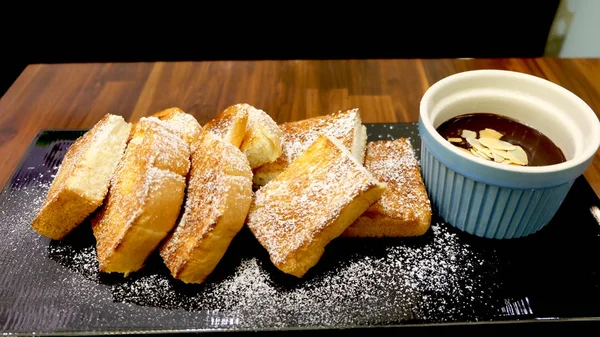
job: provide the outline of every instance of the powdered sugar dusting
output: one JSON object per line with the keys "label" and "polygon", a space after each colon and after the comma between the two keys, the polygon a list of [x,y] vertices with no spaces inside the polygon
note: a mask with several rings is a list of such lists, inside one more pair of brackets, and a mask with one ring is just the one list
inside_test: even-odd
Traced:
{"label": "powdered sugar dusting", "polygon": [[[191,163],[192,167],[190,173],[183,214],[171,237],[166,240],[161,250],[161,255],[170,270],[174,272],[183,267],[189,256],[190,250],[210,232],[214,230],[227,207],[226,203],[233,187],[240,187],[250,192],[252,187],[251,179],[251,170],[245,155],[236,147],[229,143],[215,137],[208,132],[202,132],[199,140],[198,149],[192,153]],[[230,209],[229,211],[235,212],[240,210]],[[241,186],[231,186],[237,183]]]}
{"label": "powdered sugar dusting", "polygon": [[243,121],[244,125],[244,131],[248,118],[248,110],[250,106],[246,104],[234,104],[236,105],[229,106],[218,115],[207,123],[205,124],[204,129],[210,132],[216,136],[229,142],[231,136],[231,132],[235,124]]}
{"label": "powdered sugar dusting", "polygon": [[[281,124],[280,127],[283,136],[282,141],[282,153],[280,157],[273,162],[265,164],[255,169],[255,182],[260,185],[263,185],[281,172],[300,155],[321,135],[325,135],[337,139],[346,147],[351,151],[355,151],[360,148],[365,149],[354,143],[362,140],[357,136],[363,130],[355,130],[361,126],[361,120],[358,108],[340,111],[326,115]],[[359,159],[363,157],[359,154],[353,153]]]}
{"label": "powdered sugar dusting", "polygon": [[[7,318],[4,331],[9,333],[29,330],[48,333],[80,331],[115,332],[141,331],[237,329],[258,330],[272,328],[375,326],[392,324],[478,321],[505,317],[504,298],[528,289],[503,287],[500,280],[518,281],[520,275],[506,278],[504,261],[497,259],[494,246],[490,242],[472,238],[435,219],[430,230],[423,237],[396,239],[355,239],[339,238],[330,243],[318,264],[302,279],[289,278],[274,267],[265,250],[246,228],[235,239],[221,263],[203,285],[183,285],[171,277],[158,256],[150,256],[143,271],[124,277],[98,273],[93,236],[87,221],[63,241],[51,241],[30,230],[30,222],[43,200],[57,166],[42,167],[37,159],[24,161],[24,167],[0,197],[0,228],[5,235],[0,250],[2,266],[11,272],[0,274],[0,282],[3,286],[0,314]],[[30,155],[30,158],[41,158],[51,151],[51,147]],[[47,161],[55,163],[51,154]]]}
{"label": "powdered sugar dusting", "polygon": [[201,128],[200,124],[195,117],[185,112],[178,108],[171,108],[157,113],[156,117],[172,125],[174,130],[173,131],[177,132],[180,136],[186,143],[191,144],[198,136],[200,132]]}
{"label": "powdered sugar dusting", "polygon": [[260,129],[264,132],[268,133],[267,136],[273,140],[281,140],[283,136],[282,132],[280,128],[274,120],[264,111],[256,108],[247,104],[242,105],[247,109],[248,113],[247,128],[247,133],[249,129],[250,131]]}
{"label": "powdered sugar dusting", "polygon": [[362,192],[374,187],[376,181],[350,155],[345,153],[327,138],[321,138],[309,148],[310,154],[306,152],[287,168],[285,172],[292,172],[276,178],[257,191],[248,215],[247,225],[269,252],[272,260],[277,264],[284,264],[299,249],[314,241],[324,228],[332,225],[344,208]]}
{"label": "powdered sugar dusting", "polygon": [[379,180],[388,183],[388,188],[381,198],[373,207],[389,217],[406,220],[410,217],[421,219],[431,214],[431,206],[421,176],[418,163],[411,144],[406,137],[391,141],[387,140],[368,143],[365,167]]}
{"label": "powdered sugar dusting", "polygon": [[[270,262],[257,257],[247,257],[240,260],[232,273],[217,282],[209,282],[193,293],[183,293],[181,288],[166,278],[158,275],[148,275],[117,287],[115,296],[120,300],[147,305],[184,308],[188,310],[218,311],[232,318],[238,318],[236,326],[321,326],[374,325],[404,322],[452,321],[463,319],[477,320],[476,310],[483,306],[492,313],[500,309],[501,304],[494,301],[494,289],[488,288],[484,278],[492,276],[486,262],[477,250],[460,242],[455,232],[450,230],[445,224],[436,223],[427,237],[419,240],[387,241],[383,244],[366,239],[337,239],[328,253],[337,255],[335,263],[323,262],[326,266],[303,280],[292,282],[283,280],[279,274],[273,271]],[[352,246],[352,250],[343,246]]]}
{"label": "powdered sugar dusting", "polygon": [[360,119],[358,108],[349,110],[339,111],[328,115],[310,118],[294,122],[284,123],[280,125],[283,135],[283,156],[288,163],[292,162],[301,154],[322,134],[339,139],[346,147],[350,149],[354,148],[353,143],[355,139],[354,134],[354,130],[357,125],[355,120]]}
{"label": "powdered sugar dusting", "polygon": [[[110,114],[106,114],[89,130],[76,139],[66,152],[56,173],[58,177],[52,181],[43,207],[46,207],[55,202],[58,194],[67,189],[68,178],[74,175],[84,175],[90,171],[85,168],[91,164],[85,162],[85,157],[91,147],[99,144],[107,138],[114,129],[116,123],[125,123],[123,117]],[[107,192],[109,176],[105,185],[100,185],[97,189],[78,191],[94,201],[102,196],[99,196]]]}
{"label": "powdered sugar dusting", "polygon": [[[146,161],[151,165],[164,170],[169,170],[185,177],[189,170],[190,144],[185,141],[182,137],[181,130],[177,130],[173,124],[159,119],[155,117],[145,117],[140,119],[138,126],[140,133],[135,133],[131,142],[126,151],[126,155],[135,156],[137,162]],[[138,143],[137,138],[141,138]]]}
{"label": "powdered sugar dusting", "polygon": [[[245,104],[248,112],[248,118],[244,138],[240,147],[243,153],[248,157],[251,167],[255,168],[268,162],[274,161],[281,155],[282,147],[282,140],[283,136],[279,125],[264,111]],[[271,148],[266,148],[265,144],[270,144]]]}
{"label": "powdered sugar dusting", "polygon": [[[180,133],[175,130],[173,125],[152,116],[141,118],[113,180],[110,192],[105,202],[104,208],[97,217],[97,221],[93,226],[94,235],[97,241],[98,259],[103,267],[116,252],[117,245],[126,240],[127,236],[134,235],[128,230],[147,206],[153,196],[167,193],[176,200],[180,197],[173,191],[166,191],[163,182],[176,178],[183,187],[189,168],[190,146],[181,137]],[[148,250],[155,247],[143,247]]]}

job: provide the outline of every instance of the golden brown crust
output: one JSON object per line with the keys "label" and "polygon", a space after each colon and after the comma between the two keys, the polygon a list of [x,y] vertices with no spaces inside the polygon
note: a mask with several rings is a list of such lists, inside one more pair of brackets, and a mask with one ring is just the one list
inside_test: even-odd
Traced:
{"label": "golden brown crust", "polygon": [[228,107],[213,119],[208,122],[204,125],[204,129],[221,139],[230,143],[236,147],[240,147],[245,135],[246,127],[248,119],[248,112],[245,106],[241,104],[237,104]]}
{"label": "golden brown crust", "polygon": [[264,111],[256,108],[248,104],[239,104],[240,108],[246,109],[248,117],[244,138],[240,146],[240,150],[245,154],[248,159],[251,168],[255,168],[274,161],[282,155],[282,131],[274,120]]}
{"label": "golden brown crust", "polygon": [[345,237],[396,237],[417,236],[425,234],[430,226],[432,212],[430,203],[413,149],[408,139],[402,138],[391,141],[368,142],[365,161],[365,167],[379,180],[387,183],[388,187],[380,199],[374,204],[353,224],[341,235]]}
{"label": "golden brown crust", "polygon": [[327,244],[338,236],[372,204],[378,199],[385,189],[385,185],[378,182],[349,152],[339,141],[322,135],[304,152],[280,174],[255,193],[247,219],[247,225],[261,244],[267,250],[274,265],[285,273],[301,277],[318,262]]}
{"label": "golden brown crust", "polygon": [[[110,180],[123,154],[131,125],[118,116],[107,114],[88,131],[74,142],[68,150],[63,159],[42,206],[31,224],[32,228],[42,235],[57,240],[61,240],[82,222],[101,205],[108,191]],[[94,165],[88,157],[96,153],[102,156],[100,166]]]}
{"label": "golden brown crust", "polygon": [[185,207],[184,212],[175,230],[163,244],[160,250],[160,254],[173,277],[187,283],[202,283],[211,273],[227,250],[232,239],[243,227],[252,196],[252,173],[246,157],[238,148],[227,142],[218,139],[208,132],[202,132],[197,149],[192,155],[191,166]]}
{"label": "golden brown crust", "polygon": [[118,272],[126,275],[140,269],[147,257],[174,226],[182,204],[186,185],[185,178],[189,170],[190,148],[171,125],[154,117],[140,119],[133,137],[129,143],[124,157],[114,179],[104,207],[94,220],[92,226],[97,243],[97,252],[100,272]]}
{"label": "golden brown crust", "polygon": [[152,116],[171,124],[180,135],[184,141],[190,144],[198,137],[202,128],[196,118],[190,114],[186,113],[181,109],[177,107],[173,107],[154,113]]}
{"label": "golden brown crust", "polygon": [[[340,110],[339,111],[326,115],[281,124],[280,127],[282,134],[282,154],[273,162],[262,165],[254,170],[254,184],[261,186],[265,184],[280,173],[292,162],[300,155],[322,134],[338,139],[349,151],[354,152],[353,155],[360,161],[363,157],[360,152],[364,152],[365,140],[357,137],[357,133],[361,132],[360,128],[362,127],[360,113],[358,109]],[[358,142],[362,142],[362,144],[355,144]]]}

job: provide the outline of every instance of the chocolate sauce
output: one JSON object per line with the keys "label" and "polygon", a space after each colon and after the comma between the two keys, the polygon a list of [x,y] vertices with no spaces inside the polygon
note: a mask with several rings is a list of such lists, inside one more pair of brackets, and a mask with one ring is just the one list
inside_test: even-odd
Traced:
{"label": "chocolate sauce", "polygon": [[[440,125],[437,129],[441,136],[447,139],[451,137],[460,139],[463,129],[465,129],[477,132],[486,128],[493,129],[503,134],[502,140],[522,147],[528,155],[529,162],[528,166],[542,166],[556,164],[566,161],[566,157],[560,148],[555,145],[550,139],[537,130],[513,119],[495,114],[489,113],[470,113],[457,116],[452,118]],[[469,149],[470,145],[464,140],[460,143],[452,143],[463,148]]]}

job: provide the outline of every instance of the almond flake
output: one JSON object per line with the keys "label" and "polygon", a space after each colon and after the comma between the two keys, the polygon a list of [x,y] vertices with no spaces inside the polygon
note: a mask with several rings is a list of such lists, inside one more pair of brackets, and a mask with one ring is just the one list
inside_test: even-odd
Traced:
{"label": "almond flake", "polygon": [[490,152],[489,156],[486,152],[478,150],[479,149],[475,149],[476,152],[482,157],[486,158],[486,159],[490,160],[492,159],[492,155]]}
{"label": "almond flake", "polygon": [[505,159],[502,163],[504,164],[516,166],[524,166],[520,164],[512,161],[513,160],[507,159]]}
{"label": "almond flake", "polygon": [[468,151],[473,155],[476,157],[482,158],[486,160],[488,159],[484,157],[478,152],[473,148],[472,148]]}
{"label": "almond flake", "polygon": [[477,133],[473,131],[464,129],[462,131],[461,137],[467,139],[467,138],[471,138],[475,139],[477,137]]}
{"label": "almond flake", "polygon": [[499,140],[494,138],[484,137],[480,138],[479,139],[480,144],[492,149],[511,151],[515,149],[517,147],[516,146],[504,141]]}
{"label": "almond flake", "polygon": [[493,158],[495,162],[499,163],[503,162],[504,159],[505,158],[498,154],[498,151],[494,150],[490,151],[492,152]]}
{"label": "almond flake", "polygon": [[487,128],[486,129],[480,130],[479,133],[480,137],[483,138],[488,138],[501,139],[503,135],[503,134],[493,129]]}
{"label": "almond flake", "polygon": [[491,151],[480,143],[480,141],[474,138],[466,138],[467,142],[474,148],[479,151],[486,154],[487,156],[491,158],[492,156]]}
{"label": "almond flake", "polygon": [[489,160],[489,158],[480,152],[479,152],[473,148],[471,148],[470,151],[472,154],[478,157],[485,159],[485,160]]}
{"label": "almond flake", "polygon": [[470,154],[472,153],[468,150],[462,147],[456,146],[458,149],[469,154]]}
{"label": "almond flake", "polygon": [[476,147],[475,146],[481,147],[481,145],[479,141],[475,138],[471,137],[469,137],[465,139],[472,147]]}
{"label": "almond flake", "polygon": [[485,154],[492,159],[493,155],[490,149],[483,147],[479,149],[477,149],[477,150]]}
{"label": "almond flake", "polygon": [[510,162],[519,163],[520,163],[518,159],[516,158],[515,157],[511,152],[507,152],[507,158]]}
{"label": "almond flake", "polygon": [[507,157],[506,151],[503,150],[491,149],[492,154],[494,154],[502,158],[502,159],[506,159]]}
{"label": "almond flake", "polygon": [[448,138],[449,143],[450,142],[454,142],[458,143],[462,142],[462,138],[459,138],[452,137]]}
{"label": "almond flake", "polygon": [[523,165],[527,165],[528,163],[528,158],[526,152],[520,147],[516,147],[515,149],[511,151],[507,151],[508,158],[513,162]]}

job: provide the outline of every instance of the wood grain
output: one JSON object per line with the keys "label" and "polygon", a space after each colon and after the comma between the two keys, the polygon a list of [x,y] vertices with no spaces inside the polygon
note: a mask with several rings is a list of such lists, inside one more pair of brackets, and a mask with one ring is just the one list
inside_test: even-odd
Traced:
{"label": "wood grain", "polygon": [[[241,102],[252,104],[270,113],[277,122],[286,122],[329,113],[340,109],[360,107],[364,122],[417,122],[420,98],[431,84],[454,73],[476,69],[505,69],[536,75],[563,86],[578,95],[598,113],[600,109],[600,59],[543,59],[447,59],[343,60],[235,61],[92,64],[38,64],[28,66],[0,101],[0,183],[3,187],[28,145],[39,130],[59,128],[89,128],[106,113],[119,114],[132,121],[168,107],[177,106],[192,114],[203,124],[229,105]],[[585,176],[600,197],[600,150]]]}

